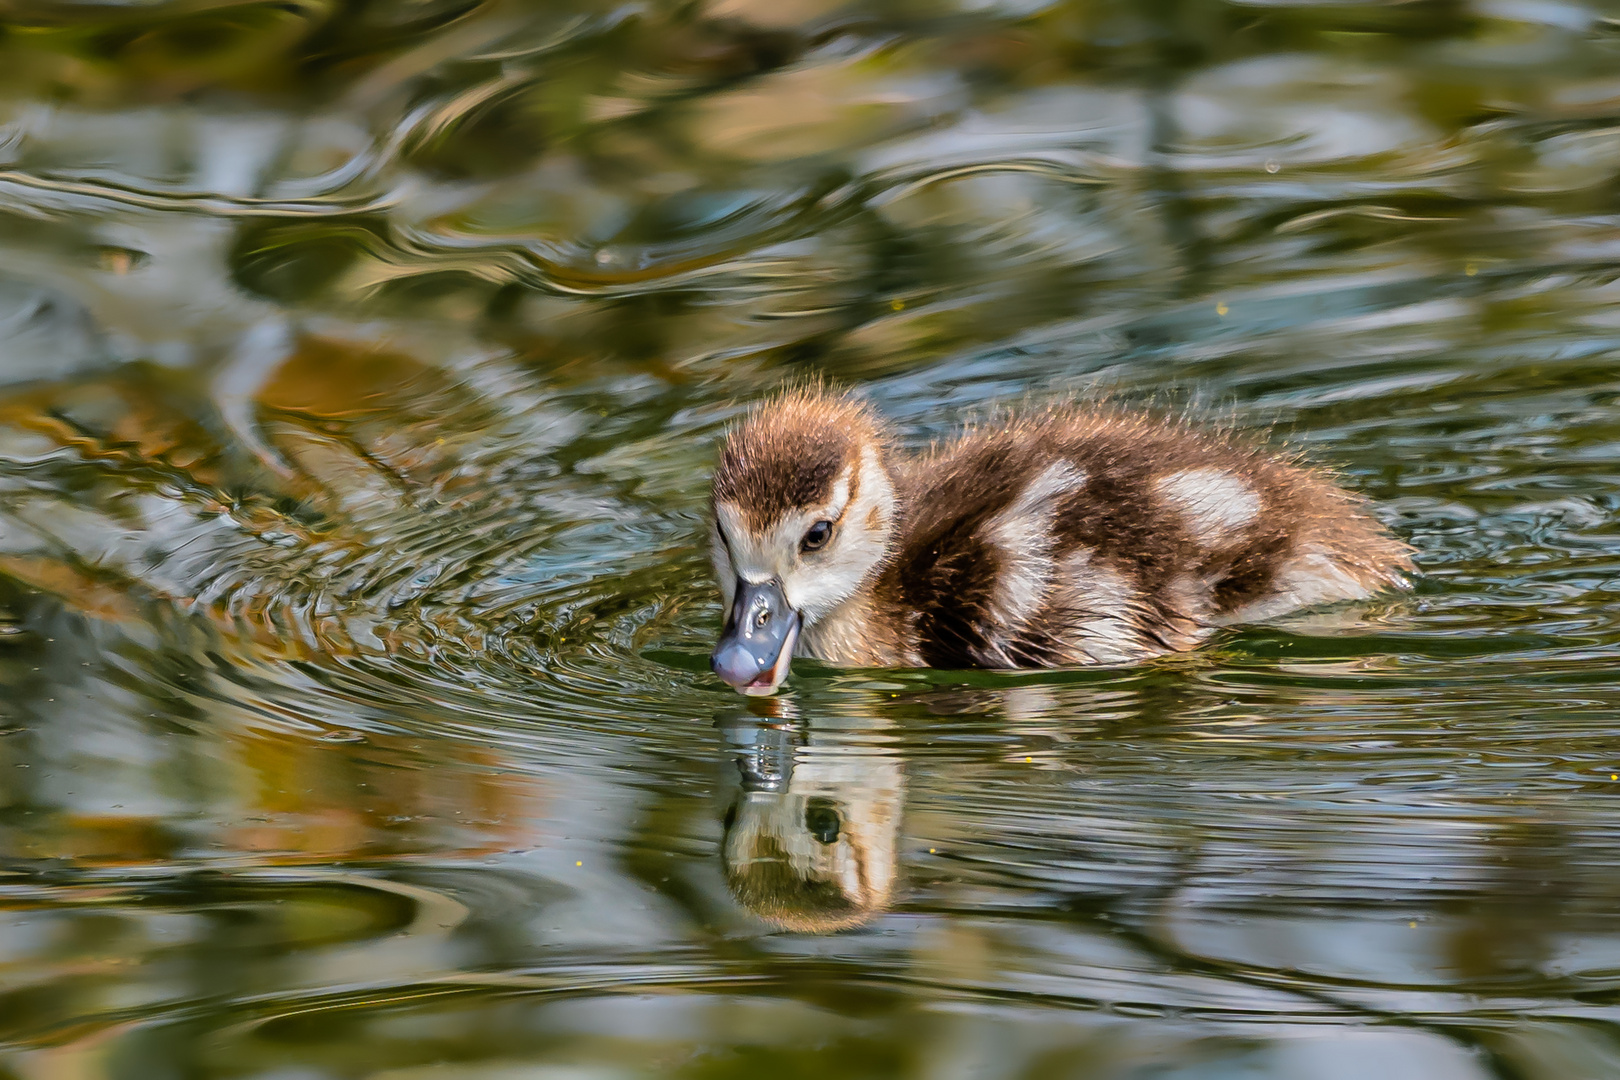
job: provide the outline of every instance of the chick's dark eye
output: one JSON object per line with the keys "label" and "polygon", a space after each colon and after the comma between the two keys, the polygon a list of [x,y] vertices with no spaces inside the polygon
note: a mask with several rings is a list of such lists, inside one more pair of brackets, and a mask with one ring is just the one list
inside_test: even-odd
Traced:
{"label": "chick's dark eye", "polygon": [[813,798],[808,801],[804,820],[806,829],[820,844],[829,845],[837,841],[841,828],[841,817],[835,805],[829,800],[821,798]]}
{"label": "chick's dark eye", "polygon": [[801,551],[813,551],[824,547],[830,539],[833,531],[833,524],[829,521],[816,521],[806,532],[801,542]]}

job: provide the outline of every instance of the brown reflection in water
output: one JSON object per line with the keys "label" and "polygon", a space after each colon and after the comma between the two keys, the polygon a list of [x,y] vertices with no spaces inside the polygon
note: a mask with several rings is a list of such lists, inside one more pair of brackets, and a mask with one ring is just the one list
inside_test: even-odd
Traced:
{"label": "brown reflection in water", "polygon": [[227,729],[219,732],[208,756],[222,761],[228,789],[202,825],[182,819],[73,808],[37,809],[28,824],[0,828],[0,857],[58,859],[82,867],[158,864],[207,852],[215,855],[250,854],[255,863],[282,865],[429,855],[439,858],[470,858],[542,845],[546,793],[535,778],[505,771],[498,753],[461,742],[439,747],[428,762],[411,738],[374,734]]}
{"label": "brown reflection in water", "polygon": [[161,862],[174,858],[182,843],[168,822],[160,818],[127,816],[105,813],[65,812],[55,817],[46,828],[20,831],[7,843],[9,830],[0,830],[0,855],[10,858],[42,858],[66,860],[82,865],[119,866]]}
{"label": "brown reflection in water", "polygon": [[500,774],[501,759],[495,752],[458,743],[454,751],[440,746],[431,764],[402,742],[368,735],[363,742],[345,744],[283,732],[246,732],[236,741],[241,763],[254,777],[253,803],[247,815],[225,829],[222,839],[230,848],[254,852],[256,861],[279,863],[313,862],[430,853],[439,857],[473,857],[538,844],[533,823],[542,819],[543,794],[531,778]]}
{"label": "brown reflection in water", "polygon": [[[1491,871],[1477,894],[1466,899],[1455,925],[1440,947],[1456,977],[1474,986],[1546,979],[1557,935],[1584,930],[1578,909],[1581,879],[1591,873],[1580,866],[1570,830],[1558,821],[1548,820],[1505,822],[1490,836],[1484,856]],[[1602,896],[1601,885],[1587,895]]]}
{"label": "brown reflection in water", "polygon": [[860,926],[888,909],[894,897],[899,875],[898,857],[906,787],[903,762],[898,753],[873,744],[871,731],[855,732],[813,722],[762,723],[746,719],[725,728],[741,779],[741,789],[725,817],[721,851],[725,880],[735,898],[759,917],[786,930],[825,933]]}
{"label": "brown reflection in water", "polygon": [[344,504],[341,473],[334,476],[311,449],[311,442],[339,443],[353,466],[361,466],[390,485],[391,503],[440,481],[471,486],[473,477],[457,478],[452,465],[459,444],[474,443],[497,418],[493,409],[445,372],[401,350],[373,342],[304,337],[265,377],[252,396],[271,444],[300,467],[292,475],[328,481],[321,486]]}
{"label": "brown reflection in water", "polygon": [[[0,400],[0,439],[52,471],[13,478],[5,518],[15,526],[0,543],[0,570],[96,618],[133,625],[151,620],[141,601],[162,600],[204,615],[257,659],[314,659],[413,645],[410,622],[387,615],[401,583],[433,560],[492,561],[508,550],[466,537],[474,525],[460,513],[521,497],[495,478],[521,458],[501,439],[500,423],[512,420],[510,403],[496,402],[435,366],[378,341],[306,337],[292,341],[266,365],[228,377],[246,384],[245,394],[151,366],[133,365],[101,378],[36,387]],[[490,513],[492,531],[522,519],[509,507]],[[522,424],[543,426],[546,409],[522,409]]]}

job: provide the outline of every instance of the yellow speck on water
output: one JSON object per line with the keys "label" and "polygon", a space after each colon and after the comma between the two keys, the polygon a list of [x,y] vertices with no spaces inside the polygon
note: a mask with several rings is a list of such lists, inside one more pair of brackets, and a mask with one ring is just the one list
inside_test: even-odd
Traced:
{"label": "yellow speck on water", "polygon": [[1227,304],[1224,302],[1218,302],[1215,309],[1218,316],[1224,316],[1228,314],[1229,309]]}
{"label": "yellow speck on water", "polygon": [[582,861],[576,861],[576,864],[575,862],[576,867],[580,867],[583,865]]}
{"label": "yellow speck on water", "polygon": [[905,305],[904,301],[900,299],[895,299],[891,301],[890,306],[893,311],[902,311]]}
{"label": "yellow speck on water", "polygon": [[1033,760],[1032,756],[1026,756],[1024,760],[1027,763],[1031,763]]}
{"label": "yellow speck on water", "polygon": [[929,849],[928,850],[929,854],[933,854],[937,853],[935,848],[931,848]]}
{"label": "yellow speck on water", "polygon": [[1468,263],[1465,267],[1465,274],[1471,277],[1476,275],[1478,271],[1477,265],[1473,263]]}
{"label": "yellow speck on water", "polygon": [[1620,774],[1611,774],[1610,778],[1611,781],[1620,780]]}
{"label": "yellow speck on water", "polygon": [[1408,924],[1409,928],[1416,928],[1417,924],[1415,921],[1410,921]]}

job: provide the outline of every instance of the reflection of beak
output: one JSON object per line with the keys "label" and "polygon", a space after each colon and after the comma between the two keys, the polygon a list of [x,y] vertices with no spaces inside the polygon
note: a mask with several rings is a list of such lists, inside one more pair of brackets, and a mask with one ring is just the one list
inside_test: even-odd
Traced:
{"label": "reflection of beak", "polygon": [[729,748],[735,756],[743,792],[784,793],[791,781],[796,753],[806,743],[806,730],[803,726],[767,722],[763,723],[747,714],[739,714],[717,722]]}
{"label": "reflection of beak", "polygon": [[733,605],[723,633],[711,658],[711,667],[724,681],[745,695],[767,695],[773,693],[787,676],[801,625],[800,615],[790,607],[777,580],[756,584],[737,580]]}

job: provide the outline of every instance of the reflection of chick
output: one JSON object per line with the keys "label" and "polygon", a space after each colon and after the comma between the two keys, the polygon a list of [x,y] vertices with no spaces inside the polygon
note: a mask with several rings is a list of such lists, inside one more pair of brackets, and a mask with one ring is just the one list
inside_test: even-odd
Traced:
{"label": "reflection of chick", "polygon": [[727,882],[738,901],[764,919],[788,930],[826,932],[858,926],[881,913],[889,904],[896,882],[898,840],[905,789],[901,760],[869,746],[816,746],[791,748],[786,766],[771,780],[761,781],[744,765],[744,791],[726,815],[722,855]]}

